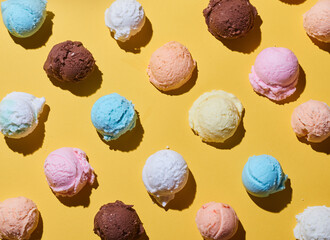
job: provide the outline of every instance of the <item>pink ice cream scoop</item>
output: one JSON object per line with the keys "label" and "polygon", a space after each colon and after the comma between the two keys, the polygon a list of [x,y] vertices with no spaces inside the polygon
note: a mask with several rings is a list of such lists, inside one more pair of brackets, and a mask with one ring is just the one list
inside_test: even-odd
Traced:
{"label": "pink ice cream scoop", "polygon": [[191,77],[194,70],[196,66],[196,62],[193,59],[188,49],[183,45],[175,41],[171,41],[162,46],[155,51],[152,55],[147,69],[147,73],[149,77],[150,82],[157,88],[162,91],[167,91],[176,89],[180,87],[186,83]]}
{"label": "pink ice cream scoop", "polygon": [[321,142],[330,136],[330,107],[326,103],[314,100],[310,100],[295,108],[292,115],[291,122],[292,127],[297,136],[306,138],[310,142]]}
{"label": "pink ice cream scoop", "polygon": [[91,185],[93,184],[95,177],[93,169],[87,161],[87,157],[85,152],[77,148],[71,148],[65,147],[56,150],[50,153],[46,159],[44,166],[44,170],[48,184],[55,194],[58,196],[70,197],[76,194],[88,183]]}
{"label": "pink ice cream scoop", "polygon": [[209,240],[225,240],[229,239],[234,236],[237,230],[238,226],[238,218],[233,208],[226,204],[213,202],[210,202],[205,204],[198,210],[195,221],[196,221],[197,227],[204,238]]}
{"label": "pink ice cream scoop", "polygon": [[296,90],[296,86],[298,81],[299,73],[299,65],[298,60],[294,53],[290,50],[286,48],[278,47],[271,47],[265,49],[259,53],[249,75],[250,82],[254,90],[255,91],[267,97],[272,100],[276,101],[280,101],[288,97],[293,94]]}

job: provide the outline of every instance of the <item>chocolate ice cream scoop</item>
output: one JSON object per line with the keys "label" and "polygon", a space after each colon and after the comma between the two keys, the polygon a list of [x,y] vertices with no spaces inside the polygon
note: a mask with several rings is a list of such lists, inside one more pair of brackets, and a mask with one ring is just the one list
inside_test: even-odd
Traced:
{"label": "chocolate ice cream scoop", "polygon": [[210,0],[209,4],[207,8],[203,10],[203,13],[209,32],[217,38],[234,39],[239,38],[244,36],[253,28],[257,12],[256,8],[250,4],[249,0]]}
{"label": "chocolate ice cream scoop", "polygon": [[143,235],[145,231],[141,222],[137,214],[132,205],[127,205],[122,202],[117,200],[115,203],[109,203],[102,206],[96,215],[94,219],[94,232],[103,240],[137,240]]}
{"label": "chocolate ice cream scoop", "polygon": [[53,77],[61,81],[66,82],[78,82],[86,78],[94,69],[95,61],[91,53],[85,48],[81,42],[77,41],[67,41],[54,45],[50,52],[43,67],[49,77]]}

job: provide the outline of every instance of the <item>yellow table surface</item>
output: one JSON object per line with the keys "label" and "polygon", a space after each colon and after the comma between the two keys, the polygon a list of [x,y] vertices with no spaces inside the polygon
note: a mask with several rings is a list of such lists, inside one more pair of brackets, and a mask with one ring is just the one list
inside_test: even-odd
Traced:
{"label": "yellow table surface", "polygon": [[[293,230],[296,223],[295,215],[303,211],[307,206],[324,205],[330,206],[330,182],[329,178],[330,160],[330,139],[320,144],[309,145],[298,140],[290,126],[291,113],[298,105],[311,99],[319,100],[330,104],[330,66],[329,45],[316,45],[304,32],[301,15],[315,4],[317,0],[251,0],[260,15],[255,29],[247,37],[237,41],[219,41],[208,32],[202,13],[209,1],[170,0],[162,1],[140,0],[148,19],[142,33],[129,43],[119,45],[112,37],[104,22],[104,11],[113,2],[102,0],[95,1],[79,0],[49,0],[47,20],[39,32],[29,39],[18,39],[11,37],[4,25],[0,23],[0,55],[1,77],[0,98],[13,91],[23,91],[39,97],[44,96],[47,104],[40,118],[40,124],[30,137],[19,140],[0,138],[0,201],[11,197],[24,196],[34,200],[43,218],[33,238],[50,240],[99,239],[93,232],[93,220],[96,213],[103,204],[117,200],[134,205],[151,240],[202,239],[195,224],[196,211],[206,202],[215,201],[230,204],[237,212],[241,225],[234,240],[294,239]],[[243,123],[233,138],[223,145],[210,145],[202,142],[191,130],[188,123],[188,112],[194,100],[203,93],[215,89],[220,89],[235,94],[242,102],[245,108]],[[265,48],[273,46],[289,48],[296,54],[302,69],[297,92],[286,104],[277,104],[255,93],[249,83],[248,75],[258,53]],[[76,197],[59,200],[48,187],[43,170],[44,160],[50,152],[61,147],[78,147],[86,152],[97,176],[97,185],[85,189]],[[142,169],[148,156],[168,146],[182,155],[190,168],[191,174],[187,185],[165,209],[155,204],[146,191],[142,181]],[[187,46],[197,63],[198,70],[191,82],[172,95],[162,93],[149,83],[146,70],[151,54],[162,45],[173,39]],[[62,84],[50,81],[42,68],[44,62],[52,46],[66,40],[79,40],[92,52],[99,70],[95,71],[92,78],[78,84]],[[106,144],[99,137],[90,120],[91,107],[100,96],[117,92],[133,102],[139,114],[139,120],[136,128],[116,141]],[[286,190],[266,198],[250,198],[241,181],[241,172],[249,156],[268,153],[278,159],[289,178]]]}

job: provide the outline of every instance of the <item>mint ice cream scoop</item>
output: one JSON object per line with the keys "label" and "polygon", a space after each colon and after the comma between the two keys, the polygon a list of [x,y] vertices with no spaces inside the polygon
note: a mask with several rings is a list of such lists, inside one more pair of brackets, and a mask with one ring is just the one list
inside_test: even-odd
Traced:
{"label": "mint ice cream scoop", "polygon": [[1,3],[1,9],[3,21],[6,27],[11,34],[17,37],[21,38],[25,38],[30,36],[37,32],[40,28],[44,22],[46,17],[46,8],[47,0],[8,0]]}
{"label": "mint ice cream scoop", "polygon": [[259,197],[266,197],[273,193],[280,191],[285,189],[285,183],[288,177],[283,171],[279,162],[273,157],[269,155],[259,155],[250,157],[244,167],[242,174],[242,179],[244,186],[248,192],[252,195]]}
{"label": "mint ice cream scoop", "polygon": [[0,130],[6,137],[13,138],[21,138],[26,136],[32,132],[36,127],[38,123],[38,118],[42,111],[45,103],[45,97],[38,98],[30,94],[22,92],[12,92],[2,99],[0,103]]}
{"label": "mint ice cream scoop", "polygon": [[91,115],[91,119],[94,126],[98,132],[102,135],[104,140],[107,141],[114,140],[120,137],[121,135],[134,128],[136,123],[137,115],[134,109],[134,105],[124,97],[116,93],[111,93],[113,94],[106,95],[98,99],[95,103],[92,108]]}

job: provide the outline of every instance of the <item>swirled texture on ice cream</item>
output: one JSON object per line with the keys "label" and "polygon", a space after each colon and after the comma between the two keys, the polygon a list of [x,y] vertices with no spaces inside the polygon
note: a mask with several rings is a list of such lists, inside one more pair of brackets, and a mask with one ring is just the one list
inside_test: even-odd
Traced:
{"label": "swirled texture on ice cream", "polygon": [[164,207],[168,204],[167,203],[173,199],[176,193],[183,189],[188,180],[189,170],[187,165],[185,161],[182,156],[178,153],[172,150],[161,150],[151,155],[147,160],[144,166],[142,174],[142,178],[145,186],[148,192]]}
{"label": "swirled texture on ice cream", "polygon": [[85,152],[77,148],[64,147],[56,150],[52,152],[48,155],[44,164],[44,170],[46,177],[49,186],[57,196],[70,197],[76,195],[87,183],[91,185],[93,184],[95,177],[93,169],[87,161],[87,157]]}
{"label": "swirled texture on ice cream", "polygon": [[45,103],[45,97],[37,98],[30,94],[22,92],[12,92],[3,98],[0,104],[0,130],[6,137],[13,138],[21,138],[26,136],[34,130],[38,124],[38,118],[42,111]]}
{"label": "swirled texture on ice cream", "polygon": [[1,9],[3,21],[6,27],[11,34],[17,37],[21,38],[25,38],[30,36],[37,32],[40,28],[44,22],[46,17],[46,8],[47,0],[8,0],[1,3]]}
{"label": "swirled texture on ice cream", "polygon": [[281,166],[279,162],[273,157],[269,155],[259,155],[250,157],[244,167],[242,174],[242,178],[243,184],[247,191],[251,194],[258,197],[266,197],[273,193],[280,191],[285,189],[285,183],[288,177],[283,171]]}
{"label": "swirled texture on ice cream", "polygon": [[113,94],[106,95],[98,99],[95,103],[92,108],[91,115],[91,119],[94,126],[98,132],[102,135],[104,140],[107,141],[114,140],[120,137],[121,135],[134,128],[136,123],[137,115],[135,111],[134,106],[131,101],[129,101],[124,97],[116,93],[111,93]]}
{"label": "swirled texture on ice cream", "polygon": [[39,212],[35,203],[31,200],[27,198],[23,197],[16,197],[7,199],[0,203],[0,239],[17,240],[24,240],[29,239],[31,234],[36,228],[38,224],[39,218]]}
{"label": "swirled texture on ice cream", "polygon": [[240,101],[237,97],[230,93],[220,90],[213,90],[213,91],[202,94],[193,104],[189,112],[189,122],[190,126],[195,133],[200,136],[201,139],[206,142],[223,142],[234,134],[241,120],[244,108]]}

